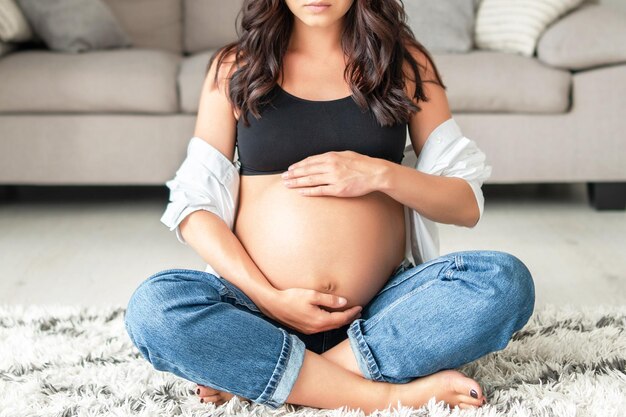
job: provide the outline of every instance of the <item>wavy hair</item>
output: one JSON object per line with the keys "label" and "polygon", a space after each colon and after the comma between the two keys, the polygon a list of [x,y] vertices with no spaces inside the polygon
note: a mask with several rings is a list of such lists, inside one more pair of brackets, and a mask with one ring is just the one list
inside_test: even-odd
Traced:
{"label": "wavy hair", "polygon": [[[446,88],[429,52],[415,37],[409,25],[402,0],[355,0],[346,13],[341,38],[341,46],[348,59],[343,75],[349,84],[355,101],[362,110],[370,109],[381,126],[389,126],[398,123],[407,123],[412,113],[422,110],[406,95],[403,69],[404,59],[411,66],[416,86],[414,97],[417,101],[428,101],[423,88],[423,82],[432,82]],[[291,34],[294,16],[283,0],[244,0],[236,19],[242,18],[237,26],[238,39],[216,50],[210,57],[205,74],[209,71],[214,59],[218,57],[217,69],[229,54],[234,51],[234,71],[229,78],[229,99],[239,111],[246,127],[250,125],[247,116],[248,110],[259,120],[260,116],[259,107],[269,101],[267,96],[277,83],[281,67]],[[417,66],[424,68],[410,53],[409,46],[422,52],[433,69],[436,80],[422,80]],[[219,71],[215,71],[214,85],[217,85]]]}

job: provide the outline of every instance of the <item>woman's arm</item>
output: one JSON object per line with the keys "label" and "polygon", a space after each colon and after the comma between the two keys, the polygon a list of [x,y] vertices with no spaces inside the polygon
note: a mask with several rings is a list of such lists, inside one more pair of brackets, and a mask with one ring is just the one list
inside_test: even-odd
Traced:
{"label": "woman's arm", "polygon": [[232,164],[234,153],[236,130],[236,121],[232,105],[228,99],[226,77],[231,68],[227,63],[221,69],[218,78],[218,88],[213,85],[218,58],[216,57],[208,71],[202,89],[194,134],[188,150],[189,155],[177,172],[177,177],[167,183],[171,189],[172,202],[163,218],[172,230],[176,230],[178,238],[182,243],[187,244],[222,277],[231,282],[243,291],[260,307],[264,307],[266,300],[277,291],[258,268],[232,230],[236,215],[239,187],[238,174]]}
{"label": "woman's arm", "polygon": [[[428,102],[420,102],[421,111],[413,114],[409,123],[409,135],[418,160],[414,168],[350,151],[333,151],[307,157],[291,165],[282,176],[286,187],[298,189],[299,193],[306,196],[324,196],[353,197],[365,195],[373,191],[384,192],[429,221],[474,227],[482,216],[484,200],[481,188],[483,181],[491,175],[491,167],[485,164],[485,154],[477,147],[475,142],[465,137],[451,115],[444,89],[437,84],[426,82],[424,87]],[[414,57],[426,67],[421,74],[422,80],[435,80],[434,71],[427,64],[427,58],[417,51]],[[412,97],[415,89],[415,83],[411,81],[412,77],[406,77],[407,95]]]}
{"label": "woman's arm", "polygon": [[[434,175],[381,159],[376,161],[380,164],[378,180],[375,188],[420,213],[425,217],[437,222],[472,227],[478,222],[480,215],[478,203],[471,186],[465,179],[448,176]],[[415,153],[418,157],[426,142],[436,128],[452,117],[445,90],[436,83],[424,82],[424,91],[429,100],[418,102],[422,110],[413,114],[409,124],[409,135]],[[413,57],[427,68],[421,74],[422,80],[434,80],[435,76],[428,61],[420,51],[414,51]],[[413,97],[415,83],[407,79],[409,97]]]}
{"label": "woman's arm", "polygon": [[239,240],[229,228],[225,222],[213,213],[203,210],[197,210],[185,217],[180,224],[182,234],[186,242],[221,276],[234,284],[250,297],[255,304],[265,310],[277,291],[270,283],[251,258]]}
{"label": "woman's arm", "polygon": [[479,208],[473,192],[468,182],[461,178],[449,177],[427,174],[409,167],[391,163],[383,159],[380,163],[386,165],[382,170],[378,190],[387,194],[396,200],[420,213],[425,217],[435,222],[470,227],[475,226],[479,219]]}

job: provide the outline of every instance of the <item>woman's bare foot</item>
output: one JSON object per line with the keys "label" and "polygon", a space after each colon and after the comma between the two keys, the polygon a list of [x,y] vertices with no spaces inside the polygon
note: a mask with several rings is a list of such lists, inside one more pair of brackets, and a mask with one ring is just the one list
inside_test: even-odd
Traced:
{"label": "woman's bare foot", "polygon": [[[427,376],[418,378],[408,383],[402,384],[390,384],[390,403],[393,409],[397,404],[398,400],[405,406],[420,407],[425,404],[434,396],[437,402],[442,400],[447,404],[453,407],[458,405],[460,409],[476,408],[486,403],[486,399],[479,384],[474,380],[455,370],[443,370]],[[206,386],[198,385],[197,393],[203,403],[211,402],[219,406],[230,400],[235,395],[224,391],[220,391]],[[475,391],[476,398],[472,397],[471,389]]]}
{"label": "woman's bare foot", "polygon": [[[480,386],[476,381],[455,370],[443,370],[424,377],[418,378],[410,382],[403,384],[391,384],[390,399],[391,407],[395,409],[399,400],[402,406],[420,407],[425,404],[434,396],[436,402],[443,401],[451,407],[458,406],[462,409],[481,407],[486,401]],[[475,390],[476,398],[473,398],[471,390]]]}
{"label": "woman's bare foot", "polygon": [[[197,388],[196,393],[200,398],[200,402],[207,403],[211,402],[218,406],[223,404],[231,399],[235,395],[224,391],[220,391],[207,386],[198,385]],[[238,398],[246,400],[241,397]]]}

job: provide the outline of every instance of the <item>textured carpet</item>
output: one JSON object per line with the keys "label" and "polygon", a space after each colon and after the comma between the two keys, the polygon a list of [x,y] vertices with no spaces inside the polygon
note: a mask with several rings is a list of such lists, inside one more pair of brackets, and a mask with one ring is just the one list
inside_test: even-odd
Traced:
{"label": "textured carpet", "polygon": [[[330,410],[287,404],[276,410],[233,397],[229,402],[217,407],[213,404],[201,404],[194,392],[195,384],[168,373],[158,371],[142,358],[126,334],[123,323],[124,307],[101,308],[76,306],[6,306],[0,306],[0,417],[37,416],[293,416],[363,416],[363,411],[343,408]],[[381,410],[371,414],[383,416],[489,416],[518,416],[599,417],[626,416],[626,307],[557,307],[549,305],[537,309],[527,325],[516,334],[504,350],[493,352],[458,369],[479,381],[491,403],[476,410],[452,409],[433,400],[419,409],[401,405],[399,410]]]}

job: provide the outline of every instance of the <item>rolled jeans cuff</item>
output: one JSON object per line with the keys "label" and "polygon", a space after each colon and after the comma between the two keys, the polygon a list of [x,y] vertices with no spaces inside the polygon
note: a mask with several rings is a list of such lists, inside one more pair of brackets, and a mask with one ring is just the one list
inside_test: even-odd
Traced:
{"label": "rolled jeans cuff", "polygon": [[274,409],[278,408],[285,403],[296,381],[303,363],[306,347],[305,343],[296,336],[287,332],[283,328],[279,328],[284,335],[284,340],[279,359],[266,389],[255,401]]}
{"label": "rolled jeans cuff", "polygon": [[349,342],[356,359],[359,368],[366,379],[375,381],[386,382],[380,371],[380,370],[369,347],[365,341],[361,325],[365,321],[362,319],[357,319],[352,322],[347,331]]}

